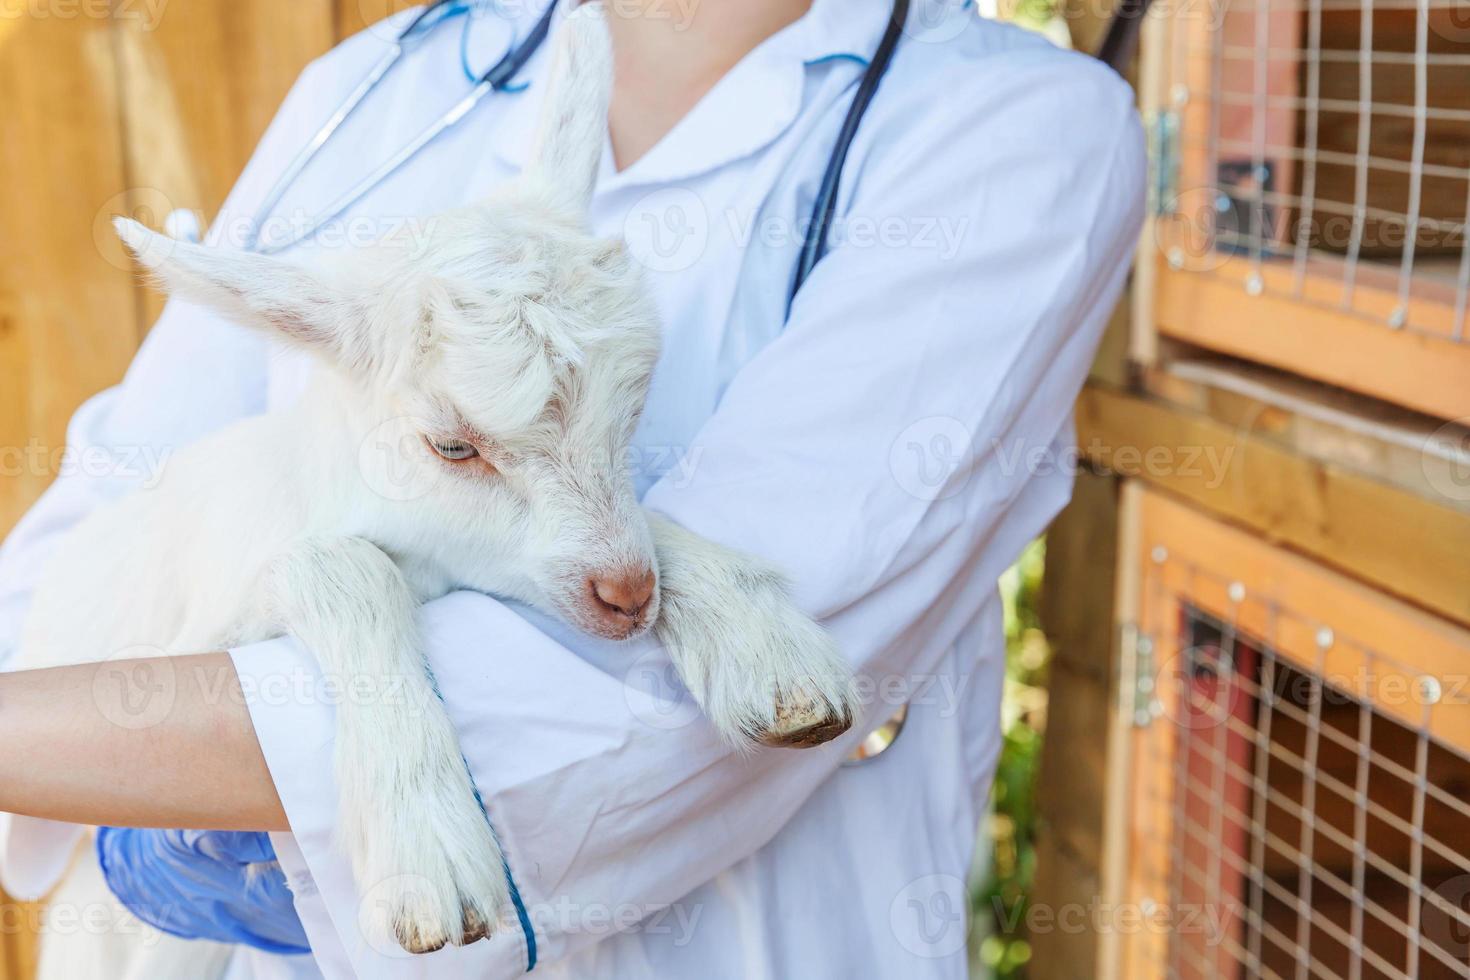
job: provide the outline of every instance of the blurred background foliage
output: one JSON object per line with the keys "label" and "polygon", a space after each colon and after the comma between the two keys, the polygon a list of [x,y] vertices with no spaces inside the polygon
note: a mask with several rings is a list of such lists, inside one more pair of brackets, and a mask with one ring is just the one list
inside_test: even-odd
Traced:
{"label": "blurred background foliage", "polygon": [[1028,897],[1035,870],[1035,789],[1038,760],[1046,722],[1048,668],[1051,650],[1039,622],[1038,608],[1045,562],[1045,539],[1034,541],[999,582],[1005,611],[1006,657],[1005,693],[1001,715],[1002,745],[993,786],[988,824],[979,828],[978,856],[971,886],[971,967],[974,975],[1007,978],[1023,977],[1032,949],[1024,928]]}
{"label": "blurred background foliage", "polygon": [[977,0],[976,9],[981,16],[1010,22],[1042,34],[1060,47],[1072,47],[1072,39],[1061,0]]}

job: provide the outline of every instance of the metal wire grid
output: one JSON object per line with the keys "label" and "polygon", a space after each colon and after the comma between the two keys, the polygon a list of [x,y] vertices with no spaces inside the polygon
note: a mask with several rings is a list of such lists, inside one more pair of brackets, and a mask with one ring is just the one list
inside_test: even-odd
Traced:
{"label": "metal wire grid", "polygon": [[[1393,655],[1364,647],[1267,600],[1248,599],[1238,585],[1228,585],[1232,612],[1222,620],[1214,620],[1188,605],[1193,586],[1167,598],[1178,610],[1177,703],[1164,709],[1176,728],[1170,812],[1170,897],[1173,922],[1204,926],[1174,930],[1169,938],[1167,973],[1174,978],[1261,977],[1273,980],[1470,977],[1470,802],[1470,760],[1429,737],[1427,712],[1443,691],[1436,680],[1421,677],[1414,696],[1424,705],[1420,724],[1408,727],[1322,672],[1328,649],[1346,644],[1364,654],[1370,669],[1417,677],[1416,669]],[[1283,619],[1294,619],[1316,631],[1319,657],[1314,670],[1277,654],[1271,641]],[[1241,602],[1265,601],[1267,636],[1246,636],[1236,627]],[[1191,564],[1188,580],[1222,579]]]}
{"label": "metal wire grid", "polygon": [[[1252,295],[1280,289],[1298,301],[1331,307],[1387,325],[1464,341],[1470,280],[1466,227],[1470,222],[1470,11],[1463,0],[1171,0],[1174,22],[1164,70],[1172,112],[1201,115],[1199,126],[1174,127],[1187,134],[1156,166],[1173,167],[1181,155],[1203,151],[1206,173],[1183,176],[1208,184],[1205,207],[1184,219],[1201,225],[1210,251],[1191,271],[1218,275],[1220,253],[1243,256],[1249,264],[1244,286]],[[1359,303],[1360,284],[1395,296],[1390,309]],[[1308,279],[1336,281],[1335,298],[1308,287]],[[1425,304],[1443,308],[1434,327],[1420,322]],[[1178,247],[1166,250],[1174,268],[1191,267]],[[1200,59],[1208,62],[1208,91],[1198,87]],[[1267,276],[1267,266],[1290,268],[1289,278]],[[1206,26],[1194,31],[1187,24],[1201,17]]]}

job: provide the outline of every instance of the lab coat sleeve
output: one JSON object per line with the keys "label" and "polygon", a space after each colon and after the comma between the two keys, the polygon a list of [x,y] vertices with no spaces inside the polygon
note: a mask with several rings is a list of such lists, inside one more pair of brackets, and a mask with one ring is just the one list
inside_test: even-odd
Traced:
{"label": "lab coat sleeve", "polygon": [[[787,572],[802,607],[823,618],[857,671],[871,679],[931,672],[1024,542],[1065,499],[1068,483],[1046,450],[1070,437],[1070,410],[1120,289],[1141,222],[1144,151],[1131,95],[1112,73],[1074,58],[1023,59],[994,71],[972,101],[949,94],[941,110],[891,115],[871,131],[846,215],[872,218],[873,240],[846,239],[820,264],[795,303],[786,331],[742,368],[687,455],[694,464],[651,489],[646,505],[713,539],[758,555]],[[733,754],[695,713],[663,710],[645,679],[665,663],[656,645],[638,641],[624,655],[627,674],[597,668],[576,652],[592,643],[528,619],[493,599],[460,592],[427,605],[422,616],[428,651],[469,763],[505,851],[531,935],[512,918],[492,941],[415,958],[391,955],[358,932],[358,914],[372,887],[359,891],[333,838],[332,713],[318,698],[289,695],[283,679],[313,674],[311,658],[289,639],[234,651],[257,731],[303,858],[287,871],[319,892],[336,934],[312,933],[313,946],[344,949],[357,977],[429,976],[452,964],[477,976],[511,976],[595,942],[591,911],[670,904],[768,842],[861,736],[897,706],[872,696],[849,736],[820,749]],[[1030,507],[1019,529],[1007,517],[1027,492],[1051,494],[1044,514]],[[965,224],[956,242],[919,238],[935,218]]]}

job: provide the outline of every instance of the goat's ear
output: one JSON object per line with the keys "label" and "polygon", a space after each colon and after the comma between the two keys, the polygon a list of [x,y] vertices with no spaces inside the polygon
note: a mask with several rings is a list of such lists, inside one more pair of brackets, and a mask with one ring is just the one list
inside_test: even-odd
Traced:
{"label": "goat's ear", "polygon": [[555,42],[539,127],[527,170],[540,175],[554,192],[563,197],[568,206],[580,212],[585,211],[594,189],[607,134],[607,116],[613,77],[613,56],[602,2],[591,2],[574,9],[560,26]]}
{"label": "goat's ear", "polygon": [[120,237],[138,259],[170,293],[206,305],[243,324],[271,329],[287,340],[346,367],[368,367],[371,357],[365,309],[324,277],[286,261],[249,252],[195,245],[152,232],[134,220],[118,217],[113,223]]}

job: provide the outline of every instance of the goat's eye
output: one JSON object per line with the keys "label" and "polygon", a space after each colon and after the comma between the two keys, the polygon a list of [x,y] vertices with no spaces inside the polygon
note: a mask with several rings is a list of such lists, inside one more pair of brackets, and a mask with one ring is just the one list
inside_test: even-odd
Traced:
{"label": "goat's eye", "polygon": [[429,438],[427,440],[432,449],[439,455],[447,460],[456,461],[463,461],[478,456],[478,451],[470,443],[458,440],[444,440]]}

